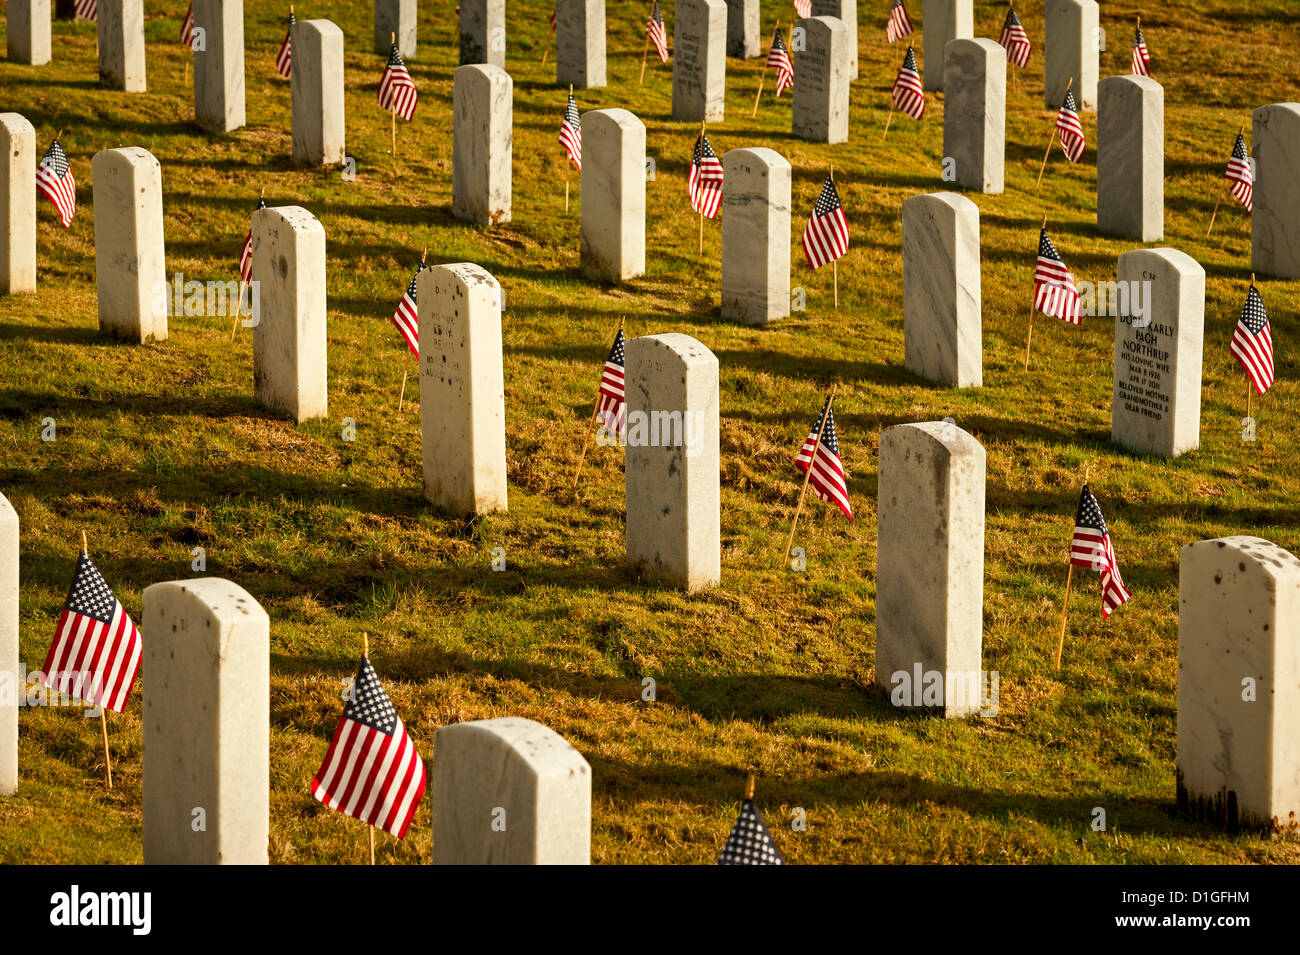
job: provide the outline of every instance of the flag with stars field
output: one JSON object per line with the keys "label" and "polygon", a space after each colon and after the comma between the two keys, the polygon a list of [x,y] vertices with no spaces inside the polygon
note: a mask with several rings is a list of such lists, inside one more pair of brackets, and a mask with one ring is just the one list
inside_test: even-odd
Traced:
{"label": "flag with stars field", "polygon": [[781,31],[778,25],[775,31],[769,54],[765,66],[776,71],[776,94],[778,98],[784,90],[793,87],[793,64],[783,40]]}
{"label": "flag with stars field", "polygon": [[382,109],[392,112],[404,120],[409,121],[412,117],[418,101],[418,94],[395,41],[391,46],[389,58],[378,88],[378,101]]}
{"label": "flag with stars field", "polygon": [[1150,64],[1151,59],[1142,30],[1139,25],[1135,31],[1132,51],[1131,74],[1150,77]]}
{"label": "flag with stars field", "polygon": [[296,21],[292,9],[288,17],[288,26],[287,31],[276,58],[276,70],[279,75],[285,78],[290,78],[291,74],[292,48],[291,40],[292,28]]}
{"label": "flag with stars field", "polygon": [[646,23],[645,34],[654,47],[662,63],[667,63],[669,54],[667,44],[665,23],[660,9],[658,0],[654,0],[651,13]]}
{"label": "flag with stars field", "polygon": [[849,239],[847,221],[833,180],[829,175],[824,182],[802,238],[802,245],[809,266],[815,270],[842,257],[847,251]]}
{"label": "flag with stars field", "polygon": [[1083,129],[1078,112],[1078,107],[1072,89],[1068,89],[1056,120],[1055,128],[1063,150],[1069,161],[1073,163],[1079,162],[1085,150],[1086,143]]}
{"label": "flag with stars field", "polygon": [[417,282],[419,274],[424,270],[425,266],[423,262],[418,265],[407,288],[392,317],[392,321],[405,340],[412,352],[418,357],[418,321]]}
{"label": "flag with stars field", "polygon": [[1040,229],[1040,241],[1034,278],[1034,308],[1041,313],[1059,318],[1070,324],[1081,324],[1082,319],[1079,294],[1071,272],[1062,259],[1044,227]]}
{"label": "flag with stars field", "polygon": [[1236,138],[1225,173],[1225,178],[1230,185],[1230,192],[1249,212],[1253,212],[1253,185],[1254,179],[1243,135],[1239,133]]}
{"label": "flag with stars field", "polygon": [[607,431],[621,435],[626,424],[624,334],[620,327],[604,366],[598,392],[597,417],[605,426]]}
{"label": "flag with stars field", "polygon": [[692,160],[688,175],[688,183],[691,206],[697,212],[710,219],[716,217],[722,198],[723,168],[706,135],[702,131],[695,143]]}
{"label": "flag with stars field", "polygon": [[784,865],[784,859],[752,799],[746,799],[718,859],[717,865]]}
{"label": "flag with stars field", "polygon": [[1230,352],[1235,356],[1246,372],[1258,393],[1263,394],[1270,388],[1274,380],[1274,360],[1271,330],[1264,304],[1256,287],[1252,284],[1231,341]]}
{"label": "flag with stars field", "polygon": [[324,760],[311,783],[312,795],[327,806],[400,838],[404,838],[427,785],[424,765],[367,657],[363,656],[347,702]]}
{"label": "flag with stars field", "polygon": [[53,203],[58,211],[61,223],[65,228],[69,227],[76,210],[76,188],[75,179],[62,146],[56,138],[51,144],[38,166],[36,173],[36,188]]}
{"label": "flag with stars field", "polygon": [[845,471],[843,466],[831,402],[829,397],[797,455],[795,463],[802,471],[809,472],[809,483],[818,498],[834,504],[852,521],[853,517],[848,497]]}
{"label": "flag with stars field", "polygon": [[1070,564],[1098,571],[1101,577],[1102,601],[1102,614],[1104,619],[1118,607],[1130,599],[1131,594],[1125,587],[1121,578],[1110,535],[1098,503],[1086,483],[1080,497],[1071,544]]}
{"label": "flag with stars field", "polygon": [[999,42],[1007,52],[1007,60],[1017,67],[1024,68],[1028,63],[1032,48],[1030,39],[1013,7],[1009,11],[1003,26]]}
{"label": "flag with stars field", "polygon": [[917,120],[921,119],[925,110],[925,101],[920,72],[913,47],[909,45],[903,62],[899,69],[892,90],[893,105],[902,112]]}
{"label": "flag with stars field", "polygon": [[[239,270],[242,281],[246,283],[252,281],[252,263],[253,237],[251,224],[242,248],[239,263]],[[266,208],[265,199],[260,197],[254,211]]]}
{"label": "flag with stars field", "polygon": [[902,38],[910,35],[914,32],[914,28],[907,13],[902,0],[894,0],[886,27],[886,36],[887,42],[892,44]]}
{"label": "flag with stars field", "polygon": [[96,706],[121,713],[129,697],[142,656],[141,634],[86,553],[82,552],[78,558],[72,584],[58,623],[56,634],[43,666],[46,686]]}
{"label": "flag with stars field", "polygon": [[580,170],[582,159],[582,138],[580,117],[574,96],[570,92],[560,128],[558,140],[563,147],[569,160]]}

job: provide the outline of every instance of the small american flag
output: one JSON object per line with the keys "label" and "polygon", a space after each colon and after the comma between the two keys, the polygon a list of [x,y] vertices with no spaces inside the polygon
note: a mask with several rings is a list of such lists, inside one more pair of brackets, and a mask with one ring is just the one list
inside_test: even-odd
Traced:
{"label": "small american flag", "polygon": [[92,22],[97,22],[97,0],[75,0],[74,7],[75,17]]}
{"label": "small american flag", "polygon": [[325,758],[311,785],[312,795],[329,807],[403,839],[426,789],[426,772],[419,755],[367,658],[363,657],[350,694]]}
{"label": "small american flag", "polygon": [[808,472],[811,465],[809,482],[814,492],[821,500],[834,503],[852,522],[853,518],[849,502],[845,472],[843,466],[830,397],[827,401],[798,453],[795,463],[801,470]]}
{"label": "small american flag", "polygon": [[1044,314],[1057,317],[1071,324],[1081,324],[1082,319],[1079,296],[1072,274],[1061,258],[1044,227],[1040,231],[1040,241],[1034,279],[1034,308]]}
{"label": "small american flag", "polygon": [[1058,113],[1055,126],[1062,148],[1070,162],[1077,163],[1082,158],[1085,148],[1084,133],[1078,113],[1078,108],[1072,89],[1067,89],[1064,101]]}
{"label": "small american flag", "polygon": [[294,15],[291,11],[288,17],[288,29],[276,58],[276,70],[281,77],[290,78],[291,74],[291,39],[292,27],[296,21]]}
{"label": "small american flag", "polygon": [[[57,632],[44,664],[46,686],[77,697],[90,704],[121,712],[125,706],[138,670],[142,653],[141,635],[135,625],[87,555],[83,551],[79,556],[71,588],[59,620]],[[90,675],[90,686],[76,684],[81,673]]]}
{"label": "small american flag", "polygon": [[665,26],[658,0],[654,0],[651,14],[646,23],[645,34],[654,46],[662,64],[668,62],[668,52]]}
{"label": "small american flag", "polygon": [[413,275],[407,288],[392,317],[392,321],[405,340],[411,350],[418,358],[418,321],[417,282],[419,274],[427,267],[421,261]]}
{"label": "small american flag", "polygon": [[910,35],[915,31],[906,11],[902,0],[894,0],[887,23],[886,32],[887,42],[892,44],[902,38]]}
{"label": "small american flag", "polygon": [[56,138],[51,144],[38,166],[36,173],[36,185],[39,191],[52,201],[59,213],[61,223],[65,228],[69,227],[76,210],[76,184],[66,154]]}
{"label": "small american flag", "polygon": [[793,7],[798,18],[809,18],[812,14],[812,0],[793,0]]}
{"label": "small american flag", "polygon": [[1264,305],[1256,287],[1252,284],[1231,341],[1230,350],[1246,371],[1258,393],[1264,394],[1274,381],[1274,363],[1271,330]]}
{"label": "small american flag", "polygon": [[408,121],[412,118],[418,99],[417,91],[395,41],[391,47],[389,58],[378,88],[378,100],[381,107]]}
{"label": "small american flag", "polygon": [[598,392],[597,416],[609,432],[622,434],[626,422],[624,354],[625,338],[621,327],[616,335],[613,345],[605,363]]}
{"label": "small american flag", "polygon": [[1007,59],[1017,67],[1024,68],[1028,63],[1032,48],[1031,41],[1013,7],[1008,11],[999,42],[1007,50]]}
{"label": "small american flag", "polygon": [[718,859],[718,865],[784,865],[784,860],[756,806],[751,799],[746,799]]}
{"label": "small american flag", "polygon": [[793,66],[779,27],[776,28],[766,65],[767,68],[776,70],[776,97],[780,96],[783,90],[791,88],[793,84]]}
{"label": "small american flag", "polygon": [[1073,565],[1096,570],[1101,574],[1102,604],[1102,618],[1108,617],[1112,611],[1130,599],[1131,595],[1124,586],[1106,524],[1097,501],[1085,483],[1080,498],[1071,545],[1070,561]]}
{"label": "small american flag", "polygon": [[1136,30],[1133,44],[1131,74],[1150,77],[1150,71],[1149,67],[1150,57],[1140,25]]}
{"label": "small american flag", "polygon": [[839,197],[832,178],[828,176],[823,185],[802,238],[803,249],[809,265],[814,270],[843,256],[848,249],[849,235],[847,223]]}
{"label": "small american flag", "polygon": [[[246,283],[252,281],[252,257],[253,237],[251,224],[242,248],[239,263],[239,270],[242,281]],[[255,211],[266,208],[266,204],[263,198],[259,198]]]}
{"label": "small american flag", "polygon": [[564,148],[569,160],[580,170],[582,161],[582,137],[579,113],[574,96],[570,92],[560,128],[558,140]]}
{"label": "small american flag", "polygon": [[688,176],[688,183],[691,206],[694,210],[709,219],[716,217],[722,198],[723,168],[705,134],[701,132],[695,143],[693,156]]}
{"label": "small american flag", "polygon": [[1231,184],[1230,188],[1231,194],[1239,200],[1249,212],[1253,212],[1253,186],[1254,178],[1248,158],[1244,137],[1240,132],[1236,138],[1225,174],[1226,180]]}
{"label": "small american flag", "polygon": [[180,35],[180,41],[181,45],[188,47],[192,45],[193,38],[194,20],[193,4],[191,2],[181,26]]}
{"label": "small american flag", "polygon": [[924,114],[925,104],[922,82],[913,48],[909,45],[903,62],[899,70],[892,89],[893,106],[915,119],[920,120]]}

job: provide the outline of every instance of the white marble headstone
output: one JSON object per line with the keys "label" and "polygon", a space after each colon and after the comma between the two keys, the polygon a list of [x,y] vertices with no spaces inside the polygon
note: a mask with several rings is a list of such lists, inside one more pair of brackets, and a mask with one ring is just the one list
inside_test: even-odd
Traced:
{"label": "white marble headstone", "polygon": [[761,44],[760,15],[760,0],[726,0],[728,9],[727,22],[727,55],[734,58],[748,59],[763,55]]}
{"label": "white marble headstone", "polygon": [[506,50],[506,29],[505,0],[461,0],[459,18],[459,64],[464,65],[485,63],[501,68],[505,68]]}
{"label": "white marble headstone", "polygon": [[205,49],[194,53],[194,94],[196,118],[201,126],[213,132],[229,132],[245,125],[244,12],[243,0],[194,0],[194,26],[205,30],[204,41]]}
{"label": "white marble headstone", "polygon": [[1253,196],[1252,231],[1252,268],[1259,273],[1284,278],[1300,278],[1300,103],[1280,103],[1257,108],[1253,114],[1252,136],[1253,152],[1257,165]]}
{"label": "white marble headstone", "polygon": [[799,20],[795,27],[803,31],[804,49],[793,54],[794,86],[792,94],[791,125],[792,134],[798,138],[831,144],[843,143],[848,140],[850,93],[848,58],[850,36],[843,23],[834,17],[822,16]]}
{"label": "white marble headstone", "polygon": [[847,76],[850,81],[858,79],[859,73],[858,36],[858,0],[812,0],[811,17],[829,17],[837,20],[844,25],[847,32],[846,42]]}
{"label": "white marble headstone", "polygon": [[292,57],[291,86],[292,148],[294,162],[299,165],[326,166],[341,165],[345,159],[344,36],[339,27],[327,20],[306,20],[295,23],[291,28]]}
{"label": "white marble headstone", "polygon": [[678,0],[675,7],[674,36],[672,51],[673,85],[671,117],[674,121],[701,122],[719,122],[724,119],[727,21],[727,5],[725,0]]}
{"label": "white marble headstone", "polygon": [[945,164],[951,159],[954,165],[952,181],[959,185],[989,194],[1001,194],[1004,187],[1007,52],[994,40],[961,38],[949,41],[944,54],[946,85],[943,108],[943,155]]}
{"label": "white marble headstone", "polygon": [[556,82],[561,85],[570,84],[578,88],[604,87],[606,83],[606,29],[605,0],[556,0]]}
{"label": "white marble headstone", "polygon": [[139,147],[101,150],[92,160],[96,274],[100,331],[136,343],[166,340],[168,333],[166,304],[159,291],[167,286],[165,261],[161,166],[149,151]]}
{"label": "white marble headstone", "polygon": [[721,311],[723,317],[758,325],[790,315],[790,250],[792,171],[790,163],[772,149],[730,149],[723,156],[724,175],[722,208]]}
{"label": "white marble headstone", "polygon": [[51,60],[51,0],[7,0],[7,53],[9,61],[31,65],[44,65]]}
{"label": "white marble headstone", "polygon": [[504,69],[488,64],[472,64],[459,67],[453,72],[453,149],[452,214],[457,218],[485,225],[506,224],[511,220],[513,128],[513,82]]}
{"label": "white marble headstone", "polygon": [[912,372],[931,381],[953,387],[982,387],[982,317],[979,208],[966,197],[951,192],[911,196],[902,203],[902,239],[905,366]]}
{"label": "white marble headstone", "polygon": [[414,58],[417,52],[417,37],[418,17],[417,0],[374,0],[374,52],[387,59],[393,42],[397,43],[400,55],[406,60]]}
{"label": "white marble headstone", "polygon": [[0,234],[0,295],[34,291],[36,287],[36,239],[35,130],[31,123],[19,113],[0,113],[0,214],[3,218]]}
{"label": "white marble headstone", "polygon": [[97,15],[99,74],[101,83],[126,92],[146,92],[146,65],[143,0],[98,0]]}
{"label": "white marble headstone", "polygon": [[1157,241],[1163,236],[1164,136],[1163,88],[1150,77],[1123,75],[1104,78],[1098,86],[1097,151],[1097,228],[1103,234],[1145,242]]}
{"label": "white marble headstone", "polygon": [[946,91],[946,66],[944,53],[949,42],[955,39],[974,38],[974,21],[972,0],[923,0],[921,26],[923,37],[923,47],[927,54],[923,79],[924,91]]}
{"label": "white marble headstone", "polygon": [[644,124],[628,110],[616,108],[590,111],[581,115],[583,142],[580,225],[582,270],[589,278],[617,284],[645,273],[646,165],[646,130]]}
{"label": "white marble headstone", "polygon": [[1095,0],[1044,0],[1045,35],[1043,56],[1045,76],[1045,107],[1053,111],[1059,110],[1071,79],[1076,100],[1081,110],[1096,109],[1099,72],[1099,53],[1100,39],[1099,8]]}

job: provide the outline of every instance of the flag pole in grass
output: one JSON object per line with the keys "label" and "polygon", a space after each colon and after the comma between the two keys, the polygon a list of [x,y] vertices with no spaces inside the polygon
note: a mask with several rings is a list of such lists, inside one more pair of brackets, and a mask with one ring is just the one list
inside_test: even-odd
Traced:
{"label": "flag pole in grass", "polygon": [[827,423],[830,419],[833,400],[835,396],[835,390],[833,386],[827,398],[826,411],[821,420],[810,458],[809,466],[805,472],[805,480],[802,486],[783,559],[783,566],[788,566],[788,561],[795,533],[814,465],[816,462],[818,450],[821,445],[821,439]]}
{"label": "flag pole in grass", "polygon": [[[105,757],[107,788],[113,790],[111,760],[106,719],[106,711],[102,699],[98,707],[100,711],[101,733]],[[86,534],[82,529],[82,554],[88,557],[88,546]]]}
{"label": "flag pole in grass", "polygon": [[556,29],[556,14],[553,12],[550,19],[548,31],[544,46],[544,51],[541,63],[542,67],[546,65],[549,53],[551,38],[555,33]]}
{"label": "flag pole in grass", "polygon": [[[765,59],[760,76],[760,81],[751,114],[751,118],[756,117],[767,70],[767,62]],[[775,29],[776,31],[780,31],[780,23],[778,18]]]}
{"label": "flag pole in grass", "polygon": [[[833,273],[833,302],[835,310],[838,310],[838,274],[837,267],[838,257],[832,261]],[[833,169],[833,164],[828,164],[828,174],[833,187],[834,186]]]}
{"label": "flag pole in grass", "polygon": [[[1029,368],[1031,343],[1032,341],[1032,327],[1035,309],[1034,298],[1031,299],[1026,345],[1025,365],[1024,366],[1026,373]],[[1048,215],[1044,214],[1040,228],[1040,233],[1045,227]]]}
{"label": "flag pole in grass", "polygon": [[745,795],[744,797],[746,801],[752,801],[754,797],[756,780],[755,774],[752,772],[748,774],[745,790]]}
{"label": "flag pole in grass", "polygon": [[[399,400],[398,414],[400,414],[403,408],[404,400],[404,394],[408,378],[410,358],[408,358],[404,368]],[[427,257],[427,246],[422,250],[421,263],[421,267],[424,267]],[[408,346],[407,350],[408,355],[412,354]]]}
{"label": "flag pole in grass", "polygon": [[[590,443],[592,432],[601,404],[601,395],[599,385],[592,414],[587,427],[584,442],[575,474],[572,491],[575,498],[586,454]],[[625,322],[625,316],[621,316],[615,338],[623,330]]]}
{"label": "flag pole in grass", "polygon": [[[1067,625],[1068,610],[1070,599],[1073,570],[1074,563],[1067,554],[1067,579],[1064,597],[1057,653],[1055,661],[1055,669],[1059,671],[1063,652],[1063,648]],[[1083,473],[1083,485],[1088,486],[1089,465],[1085,462]]]}
{"label": "flag pole in grass", "polygon": [[[1226,196],[1228,180],[1224,177],[1222,183],[1220,193],[1213,210],[1211,219],[1207,228],[1206,237],[1209,237],[1223,199]],[[1244,122],[1239,128],[1237,136],[1240,137],[1244,130]]]}
{"label": "flag pole in grass", "polygon": [[882,137],[882,142],[887,138],[888,130],[892,121],[892,116],[894,109],[894,104],[891,90],[890,99],[890,104],[887,119]]}
{"label": "flag pole in grass", "polygon": [[[1057,133],[1056,124],[1054,120],[1049,136],[1049,141],[1045,152],[1036,183],[1036,189],[1040,186],[1046,163],[1050,155],[1052,146],[1056,139]],[[1067,89],[1062,99],[1061,107],[1058,107],[1058,116],[1060,108],[1063,108],[1072,86],[1073,78],[1072,75],[1067,83]]]}

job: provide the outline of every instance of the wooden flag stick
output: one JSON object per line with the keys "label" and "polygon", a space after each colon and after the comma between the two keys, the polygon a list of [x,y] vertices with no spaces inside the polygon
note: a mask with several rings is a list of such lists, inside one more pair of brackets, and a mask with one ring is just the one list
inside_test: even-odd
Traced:
{"label": "wooden flag stick", "polygon": [[[1056,128],[1054,119],[1052,128],[1049,134],[1049,140],[1036,182],[1036,189],[1041,183],[1046,163],[1050,155],[1051,150],[1056,138]],[[1061,107],[1065,105],[1065,96],[1067,97],[1072,86],[1073,78],[1071,76],[1067,84],[1067,89],[1066,93],[1062,100]]]}
{"label": "wooden flag stick", "polygon": [[[113,789],[111,758],[106,719],[106,711],[101,701],[98,707],[100,711],[101,733],[104,751],[107,787],[109,791]],[[88,555],[88,544],[86,534],[83,529],[82,534],[82,555]]]}
{"label": "wooden flag stick", "polygon": [[882,141],[887,138],[888,130],[892,121],[892,116],[894,109],[893,101],[891,96],[890,106],[886,124],[884,128],[884,133],[882,136]]}
{"label": "wooden flag stick", "polygon": [[[600,405],[600,393],[599,386],[592,414],[587,427],[584,441],[571,492],[576,495],[581,472],[585,458],[590,442],[593,428]],[[625,315],[619,320],[618,331],[623,331],[625,320]]]}
{"label": "wooden flag stick", "polygon": [[[760,76],[760,81],[756,95],[753,108],[751,114],[751,118],[756,117],[757,110],[759,105],[767,71],[767,62],[765,59]],[[780,29],[779,19],[776,24],[776,31]]]}
{"label": "wooden flag stick", "polygon": [[[241,270],[241,276],[239,290],[239,297],[230,337],[230,342],[234,341],[240,321],[240,307],[242,305],[245,289],[249,286],[243,279]],[[264,199],[265,193],[265,186],[261,186],[260,199]]]}
{"label": "wooden flag stick", "polygon": [[644,77],[647,65],[648,49],[650,42],[649,36],[647,31],[643,49],[643,58],[640,71],[640,76],[638,85],[643,85]]}
{"label": "wooden flag stick", "polygon": [[[1226,178],[1222,181],[1220,193],[1215,205],[1209,225],[1206,232],[1207,239],[1211,232],[1221,204],[1226,195],[1227,187],[1227,181]],[[1244,122],[1239,128],[1237,136],[1240,136],[1244,130]],[[1234,140],[1234,149],[1235,147],[1235,138]]]}
{"label": "wooden flag stick", "polygon": [[1067,617],[1070,598],[1073,569],[1073,563],[1068,563],[1067,581],[1064,598],[1057,652],[1055,662],[1055,670],[1060,670],[1064,642],[1067,625]]}
{"label": "wooden flag stick", "polygon": [[543,56],[540,64],[545,67],[548,57],[551,38],[555,33],[556,29],[556,25],[553,21],[549,27],[547,37],[545,43]]}
{"label": "wooden flag stick", "polygon": [[748,775],[745,790],[745,801],[753,801],[755,790],[755,774],[751,772]]}
{"label": "wooden flag stick", "polygon": [[788,560],[798,521],[800,517],[805,496],[820,445],[821,438],[828,420],[836,389],[833,387],[828,396],[826,408],[826,413],[821,420],[808,467],[805,472],[805,480],[802,486],[795,515],[783,559],[783,565],[788,567]]}
{"label": "wooden flag stick", "polygon": [[[375,831],[373,825],[367,825],[369,849],[369,865],[375,865]],[[368,634],[362,633],[363,645],[363,659],[368,659]]]}

